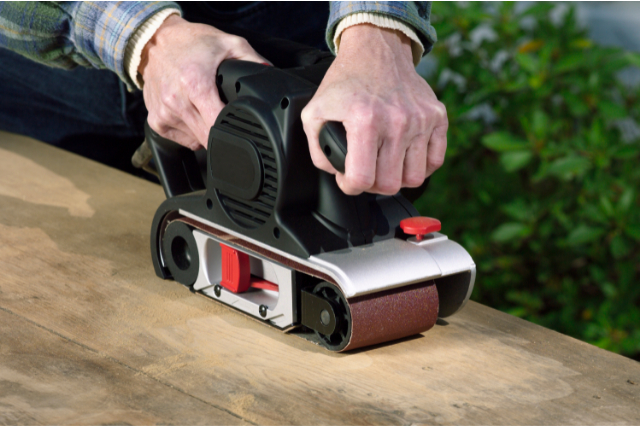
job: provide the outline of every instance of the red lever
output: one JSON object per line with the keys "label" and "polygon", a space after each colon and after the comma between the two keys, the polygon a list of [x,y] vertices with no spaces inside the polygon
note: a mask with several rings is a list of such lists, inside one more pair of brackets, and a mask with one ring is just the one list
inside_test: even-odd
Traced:
{"label": "red lever", "polygon": [[278,285],[269,281],[251,275],[250,270],[250,259],[248,254],[243,253],[221,243],[222,253],[221,259],[222,269],[222,278],[220,285],[234,293],[240,293],[245,292],[251,288],[263,289],[267,290],[278,291],[279,289]]}
{"label": "red lever", "polygon": [[250,286],[250,263],[249,256],[223,244],[220,244],[222,251],[222,257],[221,261],[222,267],[222,279],[220,285],[234,293],[239,293],[247,291]]}
{"label": "red lever", "polygon": [[435,218],[423,217],[412,217],[401,220],[400,226],[404,233],[412,235],[416,235],[416,239],[420,242],[425,234],[436,232],[441,230],[441,222]]}
{"label": "red lever", "polygon": [[279,286],[276,284],[272,282],[253,276],[251,276],[250,283],[251,288],[261,289],[275,291],[279,291]]}

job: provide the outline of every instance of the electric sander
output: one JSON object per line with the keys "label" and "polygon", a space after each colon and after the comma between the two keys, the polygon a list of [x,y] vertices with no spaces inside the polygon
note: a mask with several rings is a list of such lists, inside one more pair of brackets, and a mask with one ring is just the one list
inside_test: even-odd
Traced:
{"label": "electric sander", "polygon": [[[466,250],[440,233],[440,221],[420,216],[410,201],[401,193],[391,196],[368,194],[347,196],[338,188],[334,176],[314,168],[300,117],[302,108],[310,101],[334,57],[326,54],[300,54],[294,67],[282,68],[235,60],[223,61],[216,74],[220,97],[226,104],[210,131],[207,149],[194,152],[160,136],[146,125],[146,145],[167,197],[155,213],[151,233],[151,251],[156,274],[163,279],[171,279],[283,331],[298,334],[333,351],[344,351],[407,337],[429,330],[440,317],[448,317],[463,307],[472,292],[476,271],[474,262]],[[341,123],[331,122],[323,127],[320,137],[322,150],[337,170],[343,171],[347,150],[346,133]]]}

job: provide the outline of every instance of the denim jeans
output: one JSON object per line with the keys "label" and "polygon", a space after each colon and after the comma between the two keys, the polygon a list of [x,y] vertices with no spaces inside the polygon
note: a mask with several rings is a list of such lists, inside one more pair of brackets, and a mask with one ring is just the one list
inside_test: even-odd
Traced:
{"label": "denim jeans", "polygon": [[[143,139],[143,125],[147,114],[140,90],[129,93],[114,72],[78,67],[70,71],[52,68],[36,63],[0,47],[0,129],[32,137],[129,172],[139,174],[130,164],[130,157]],[[202,2],[188,2],[182,5],[185,18],[190,21],[210,24],[228,32],[259,41],[261,35],[286,39],[325,50],[324,33],[329,14],[328,2],[237,2],[234,7]]]}

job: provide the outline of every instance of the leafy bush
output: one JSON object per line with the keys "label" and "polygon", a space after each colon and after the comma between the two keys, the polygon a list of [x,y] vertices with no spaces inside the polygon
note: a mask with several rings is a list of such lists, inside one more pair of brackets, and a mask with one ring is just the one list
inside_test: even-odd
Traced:
{"label": "leafy bush", "polygon": [[574,6],[563,5],[564,11],[553,4],[541,3],[519,12],[520,5],[472,3],[436,3],[433,7],[433,23],[440,37],[432,54],[437,61],[437,72],[430,80],[440,100],[447,106],[450,123],[446,164],[434,175],[430,190],[415,204],[423,214],[443,218],[443,231],[468,249],[478,265],[478,278],[472,299],[605,348],[636,358],[640,357],[640,214],[638,192],[640,185],[640,145],[638,129],[640,90],[621,83],[617,76],[625,67],[640,66],[640,55],[596,45],[576,23]]}

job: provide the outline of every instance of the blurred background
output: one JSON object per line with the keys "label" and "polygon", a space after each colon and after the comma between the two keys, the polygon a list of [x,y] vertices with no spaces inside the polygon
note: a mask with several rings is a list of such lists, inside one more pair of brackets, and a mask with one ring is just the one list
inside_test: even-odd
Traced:
{"label": "blurred background", "polygon": [[428,192],[416,202],[421,213],[443,219],[443,232],[462,244],[473,256],[479,269],[473,300],[640,361],[640,214],[638,194],[640,190],[640,54],[640,3],[540,3],[536,2],[494,3],[475,2],[449,3],[434,2],[432,9],[432,24],[437,30],[439,42],[418,68],[447,107],[450,124],[446,164],[434,175]]}

